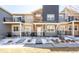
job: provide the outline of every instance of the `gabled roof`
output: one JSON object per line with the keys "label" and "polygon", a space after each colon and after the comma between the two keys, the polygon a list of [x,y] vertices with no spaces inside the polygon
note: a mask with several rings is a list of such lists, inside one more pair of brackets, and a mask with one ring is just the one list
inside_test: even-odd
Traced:
{"label": "gabled roof", "polygon": [[79,19],[79,12],[75,11],[74,9],[65,7],[63,11],[62,10],[60,14],[70,14],[71,16],[75,16],[74,17]]}
{"label": "gabled roof", "polygon": [[42,13],[42,8],[41,8],[39,9],[38,9],[32,12],[33,14],[36,13]]}
{"label": "gabled roof", "polygon": [[71,8],[69,8],[65,7],[63,11],[59,12],[62,13],[69,12],[70,13],[79,14],[79,12],[76,11]]}
{"label": "gabled roof", "polygon": [[12,14],[4,9],[5,8],[0,7],[0,9],[11,15],[12,15]]}
{"label": "gabled roof", "polygon": [[[63,9],[64,10],[59,13],[62,14],[66,12],[77,14],[79,14],[79,12],[78,12],[71,8],[66,7]],[[38,9],[32,12],[33,13],[42,13],[42,8]]]}

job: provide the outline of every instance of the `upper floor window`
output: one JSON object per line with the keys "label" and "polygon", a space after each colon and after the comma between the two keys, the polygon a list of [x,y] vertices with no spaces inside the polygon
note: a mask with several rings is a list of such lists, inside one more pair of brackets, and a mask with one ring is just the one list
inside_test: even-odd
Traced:
{"label": "upper floor window", "polygon": [[13,21],[20,21],[24,18],[22,16],[13,16]]}
{"label": "upper floor window", "polygon": [[78,18],[74,18],[75,20],[79,20]]}
{"label": "upper floor window", "polygon": [[55,15],[53,14],[47,14],[47,20],[51,21],[55,20]]}
{"label": "upper floor window", "polygon": [[64,20],[64,15],[59,15],[59,20]]}
{"label": "upper floor window", "polygon": [[25,22],[32,22],[33,20],[33,16],[29,15],[28,15],[26,16],[25,17]]}
{"label": "upper floor window", "polygon": [[[74,30],[78,30],[78,26],[76,26],[75,25]],[[72,30],[72,26],[69,26],[69,30]]]}
{"label": "upper floor window", "polygon": [[74,20],[74,16],[68,16],[68,21],[73,21]]}
{"label": "upper floor window", "polygon": [[29,20],[33,19],[33,16],[25,16],[27,20],[28,19]]}

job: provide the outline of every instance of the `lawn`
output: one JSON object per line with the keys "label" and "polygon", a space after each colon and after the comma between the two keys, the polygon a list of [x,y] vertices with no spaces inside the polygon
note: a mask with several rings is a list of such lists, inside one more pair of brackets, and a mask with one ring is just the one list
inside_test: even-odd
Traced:
{"label": "lawn", "polygon": [[45,53],[58,52],[78,52],[79,51],[79,47],[74,47],[66,48],[68,47],[62,48],[27,48],[21,47],[23,48],[0,48],[0,53]]}
{"label": "lawn", "polygon": [[0,53],[39,53],[43,52],[44,53],[49,52],[47,53],[51,52],[50,49],[46,49],[38,48],[25,48],[21,47],[23,48],[0,48]]}

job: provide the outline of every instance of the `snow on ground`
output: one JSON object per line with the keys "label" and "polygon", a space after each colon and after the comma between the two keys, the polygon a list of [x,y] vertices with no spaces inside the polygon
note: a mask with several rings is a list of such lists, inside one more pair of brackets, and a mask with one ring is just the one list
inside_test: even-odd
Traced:
{"label": "snow on ground", "polygon": [[0,45],[0,48],[19,48],[25,46],[23,45]]}
{"label": "snow on ground", "polygon": [[0,42],[0,44],[5,44],[9,41],[13,39],[10,38],[6,38],[8,39],[2,39]]}
{"label": "snow on ground", "polygon": [[44,39],[41,39],[43,44],[48,43],[48,41],[47,40],[43,38]]}
{"label": "snow on ground", "polygon": [[79,40],[79,37],[74,37],[75,40]]}
{"label": "snow on ground", "polygon": [[64,43],[63,45],[67,47],[79,47],[79,44],[77,43]]}
{"label": "snow on ground", "polygon": [[59,37],[52,37],[54,41],[55,40],[57,39],[60,40]]}
{"label": "snow on ground", "polygon": [[[25,39],[22,43],[24,44],[27,43],[32,44],[30,43],[35,44],[37,39],[38,41],[39,39],[43,41],[41,42],[45,44],[46,43],[50,43],[48,42],[52,39],[55,40],[60,38],[56,37],[23,37],[21,38],[18,37],[14,38],[10,38],[2,39],[0,42],[0,44],[8,44],[9,41],[13,41],[9,43],[12,44],[16,44],[16,42],[20,42],[18,41]],[[30,40],[30,42],[27,41]]]}
{"label": "snow on ground", "polygon": [[30,39],[30,42],[28,42],[28,39],[26,43],[27,44],[35,44],[36,40],[37,39]]}
{"label": "snow on ground", "polygon": [[24,44],[29,42],[26,42],[32,38],[27,37],[25,41],[22,43]]}
{"label": "snow on ground", "polygon": [[64,36],[64,39],[67,40],[73,40],[73,37],[71,36]]}
{"label": "snow on ground", "polygon": [[[21,38],[17,37],[15,38],[10,38],[2,39],[0,42],[0,47],[22,47],[26,44],[32,44],[30,45],[35,44],[36,44],[37,39],[38,40],[41,40],[43,44],[43,45],[47,43],[49,43],[56,47],[79,47],[79,41],[74,42],[76,43],[71,42],[67,43],[57,43],[57,44],[51,40],[55,40],[58,39],[59,41],[59,38],[57,37],[23,37]],[[65,36],[64,35],[65,40],[69,40],[67,39],[74,40],[72,39],[73,37],[75,41],[76,39],[79,40],[79,37]],[[9,45],[9,41],[13,41],[10,43]],[[19,42],[21,43],[23,44],[19,44]],[[19,41],[24,40],[21,42]],[[28,41],[29,39],[30,41],[31,42]],[[15,43],[18,42],[17,44]],[[38,46],[39,46],[39,45],[38,44]],[[48,44],[48,46],[49,46],[49,45]]]}
{"label": "snow on ground", "polygon": [[12,40],[12,44],[14,44],[18,41],[22,39],[20,38],[16,38]]}
{"label": "snow on ground", "polygon": [[34,39],[30,42],[34,44],[36,43],[36,39]]}
{"label": "snow on ground", "polygon": [[67,39],[74,40],[79,40],[79,37],[69,36],[64,36],[65,40],[69,40]]}

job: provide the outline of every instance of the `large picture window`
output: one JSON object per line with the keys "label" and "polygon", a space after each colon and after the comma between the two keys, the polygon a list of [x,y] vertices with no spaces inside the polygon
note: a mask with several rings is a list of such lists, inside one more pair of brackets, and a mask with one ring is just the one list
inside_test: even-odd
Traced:
{"label": "large picture window", "polygon": [[52,21],[55,20],[55,15],[53,14],[47,14],[47,19],[48,21]]}

